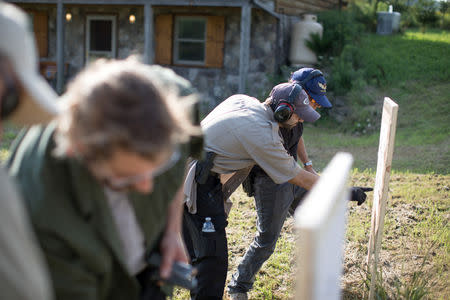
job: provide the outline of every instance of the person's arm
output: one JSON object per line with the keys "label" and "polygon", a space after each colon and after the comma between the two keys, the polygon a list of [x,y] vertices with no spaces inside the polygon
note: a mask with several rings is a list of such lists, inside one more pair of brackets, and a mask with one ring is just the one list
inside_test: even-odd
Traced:
{"label": "person's arm", "polygon": [[160,248],[162,255],[162,261],[160,269],[160,274],[162,278],[168,278],[171,272],[173,263],[177,261],[188,263],[188,257],[182,236],[183,199],[183,189],[181,186],[177,192],[174,199],[169,207],[167,217],[167,223],[161,243]]}
{"label": "person's arm", "polygon": [[45,262],[38,243],[35,238],[33,230],[29,222],[28,216],[22,202],[12,184],[0,168],[0,219],[2,223],[0,230],[0,256],[2,260],[0,271],[0,293],[2,299],[11,299],[24,300],[28,299],[43,300],[49,300],[53,299],[53,294],[48,272],[47,265]]}
{"label": "person's arm", "polygon": [[312,188],[319,178],[319,176],[304,170],[301,170],[295,177],[288,181],[289,183],[297,185],[304,188],[308,190],[312,189]]}
{"label": "person's arm", "polygon": [[305,170],[316,175],[317,175],[317,173],[312,166],[313,165],[306,165],[305,167],[305,163],[310,162],[306,149],[304,142],[303,137],[300,137],[297,149],[297,154],[299,159],[304,167]]}

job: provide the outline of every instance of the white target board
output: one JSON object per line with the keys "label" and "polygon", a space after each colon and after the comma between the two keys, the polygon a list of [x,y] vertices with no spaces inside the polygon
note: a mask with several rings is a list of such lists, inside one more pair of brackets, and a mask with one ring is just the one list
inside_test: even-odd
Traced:
{"label": "white target board", "polygon": [[377,167],[371,223],[371,228],[368,247],[367,265],[371,280],[370,285],[369,300],[375,299],[375,286],[377,266],[381,247],[381,243],[384,225],[384,219],[386,212],[389,185],[391,168],[394,148],[398,110],[399,106],[391,99],[385,96],[383,107],[382,120],[381,124]]}
{"label": "white target board", "polygon": [[348,181],[353,159],[350,153],[337,153],[328,165],[319,180],[304,201],[297,209],[295,213],[295,224],[299,236],[298,243],[298,271],[296,285],[296,299],[307,300],[320,300],[325,299],[330,300],[342,298],[340,284],[343,267],[344,242],[346,227],[348,202],[350,197],[349,192]]}

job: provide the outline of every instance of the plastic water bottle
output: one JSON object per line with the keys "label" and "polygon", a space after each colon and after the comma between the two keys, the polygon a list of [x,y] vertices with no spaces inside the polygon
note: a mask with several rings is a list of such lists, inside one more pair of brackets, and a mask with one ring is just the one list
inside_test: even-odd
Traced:
{"label": "plastic water bottle", "polygon": [[215,229],[210,217],[206,217],[202,228],[202,232],[209,233],[215,232]]}

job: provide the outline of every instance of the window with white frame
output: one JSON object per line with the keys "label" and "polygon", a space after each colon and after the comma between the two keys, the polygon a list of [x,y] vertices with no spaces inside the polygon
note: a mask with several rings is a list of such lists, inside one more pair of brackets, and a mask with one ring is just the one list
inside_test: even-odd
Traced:
{"label": "window with white frame", "polygon": [[175,28],[173,54],[174,63],[178,64],[197,65],[205,65],[206,47],[206,41],[207,19],[206,17],[188,16],[176,16],[175,21]]}
{"label": "window with white frame", "polygon": [[116,25],[116,16],[112,15],[88,15],[86,21],[86,64],[99,58],[116,58],[116,39],[117,41],[116,32],[117,34]]}

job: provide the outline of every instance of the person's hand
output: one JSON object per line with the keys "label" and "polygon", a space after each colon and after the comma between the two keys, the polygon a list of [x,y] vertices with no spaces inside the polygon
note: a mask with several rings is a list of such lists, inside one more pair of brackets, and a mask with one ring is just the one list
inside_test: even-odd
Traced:
{"label": "person's hand", "polygon": [[172,270],[172,266],[175,261],[183,262],[184,263],[188,263],[189,261],[185,246],[182,238],[179,232],[170,231],[166,231],[163,237],[161,242],[160,247],[162,258],[160,269],[160,275],[162,279],[168,279],[170,275]]}
{"label": "person's hand", "polygon": [[373,189],[374,188],[366,187],[352,187],[351,190],[351,201],[357,201],[357,205],[359,206],[363,204],[365,201],[367,197],[366,192],[372,191]]}
{"label": "person's hand", "polygon": [[313,165],[308,165],[310,166],[306,166],[303,168],[307,171],[316,175],[318,175],[317,173],[312,166]]}

